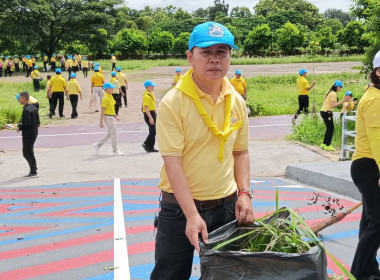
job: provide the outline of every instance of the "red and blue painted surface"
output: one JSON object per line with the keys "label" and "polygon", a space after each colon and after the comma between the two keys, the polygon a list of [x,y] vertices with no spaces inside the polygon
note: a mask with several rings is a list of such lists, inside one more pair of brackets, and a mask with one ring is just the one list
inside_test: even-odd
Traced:
{"label": "red and blue painted surface", "polygon": [[[89,182],[22,188],[0,188],[0,280],[43,279],[78,279],[97,280],[114,279],[113,264],[114,260],[113,247],[114,241],[113,226],[114,180]],[[154,233],[153,220],[158,208],[159,192],[157,188],[158,179],[122,179],[121,184],[131,279],[148,279],[154,264]],[[309,204],[315,190],[304,186],[296,186],[284,180],[267,178],[252,181],[251,186],[255,194],[253,204],[257,218],[275,209],[275,192],[278,187],[280,205],[298,209],[310,225],[329,217],[321,209]],[[329,249],[343,263],[348,267],[352,260],[357,240],[359,219],[361,210],[348,216],[341,222],[324,230],[321,236]],[[192,279],[199,278],[199,258],[195,256]],[[329,259],[328,272],[340,274],[337,268]],[[340,197],[341,202],[347,209],[356,203]]]}

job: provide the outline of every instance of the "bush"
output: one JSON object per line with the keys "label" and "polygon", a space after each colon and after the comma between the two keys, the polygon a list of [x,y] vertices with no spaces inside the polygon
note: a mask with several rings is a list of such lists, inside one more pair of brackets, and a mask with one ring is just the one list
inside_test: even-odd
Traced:
{"label": "bush", "polygon": [[248,115],[252,117],[255,116],[261,116],[265,115],[264,106],[259,103],[256,103],[252,100],[248,100],[246,103],[247,106],[250,110],[250,114]]}

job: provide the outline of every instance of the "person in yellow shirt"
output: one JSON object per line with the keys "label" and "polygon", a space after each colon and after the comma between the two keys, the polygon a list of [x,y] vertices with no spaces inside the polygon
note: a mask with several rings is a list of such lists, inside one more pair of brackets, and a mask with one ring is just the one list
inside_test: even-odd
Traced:
{"label": "person in yellow shirt", "polygon": [[314,80],[310,86],[309,83],[306,78],[308,71],[303,68],[299,70],[299,76],[297,79],[297,84],[299,91],[298,99],[299,107],[299,108],[294,116],[292,120],[292,124],[294,125],[296,121],[296,120],[303,111],[305,115],[308,115],[309,99],[309,97],[308,92],[314,87],[315,83],[315,81]]}
{"label": "person in yellow shirt", "polygon": [[36,67],[36,62],[37,58],[38,57],[34,56],[32,58],[32,68],[33,70],[35,65]]}
{"label": "person in yellow shirt", "polygon": [[363,205],[361,219],[359,227],[359,240],[353,260],[351,268],[351,272],[356,279],[380,279],[379,264],[376,258],[380,245],[380,162],[380,62],[380,50],[375,56],[373,62],[373,69],[370,74],[370,78],[373,86],[367,89],[359,103],[356,116],[356,127],[355,150],[352,160],[351,169],[351,176],[354,183],[360,192],[362,196]]}
{"label": "person in yellow shirt", "polygon": [[72,107],[72,110],[71,119],[74,119],[78,117],[77,107],[78,101],[79,96],[82,101],[82,99],[81,88],[79,84],[76,80],[76,75],[75,73],[71,73],[70,81],[67,84],[67,91],[66,96],[68,101],[69,99]]}
{"label": "person in yellow shirt", "polygon": [[245,101],[247,98],[247,85],[245,80],[242,76],[241,77],[242,73],[240,69],[237,69],[235,72],[235,77],[233,77],[230,81],[232,85],[233,85],[235,89],[243,98]]}
{"label": "person in yellow shirt", "polygon": [[321,111],[320,109],[320,114],[326,126],[326,130],[323,142],[320,146],[323,149],[329,151],[335,151],[331,144],[332,139],[334,131],[334,124],[333,109],[337,107],[350,99],[350,96],[345,96],[342,100],[338,102],[338,93],[343,87],[343,82],[339,80],[334,82],[333,86],[330,89],[326,94],[323,101]]}
{"label": "person in yellow shirt", "polygon": [[124,100],[125,107],[127,107],[127,98],[128,82],[125,74],[121,72],[122,70],[122,68],[121,67],[117,67],[116,70],[117,70],[117,74],[116,77],[119,82],[121,88],[122,94],[123,92],[122,96],[123,98],[120,98],[119,106],[122,107],[122,99]]}
{"label": "person in yellow shirt", "polygon": [[22,56],[22,60],[23,72],[26,72],[26,64],[27,66],[26,60],[27,60],[26,56]]}
{"label": "person in yellow shirt", "polygon": [[7,74],[11,77],[13,72],[13,68],[12,68],[13,66],[11,58],[8,56],[6,56],[5,59],[5,63],[4,63],[6,68],[5,69],[5,76],[7,76]]}
{"label": "person in yellow shirt", "polygon": [[73,73],[75,73],[79,71],[79,65],[77,60],[75,56],[73,57],[72,58],[72,69]]}
{"label": "person in yellow shirt", "polygon": [[[50,109],[52,105],[52,100],[50,90],[50,85],[51,75],[47,75],[46,80],[47,78],[46,87],[46,98],[48,99],[49,103],[49,115],[50,113]],[[55,111],[54,114],[55,116]]]}
{"label": "person in yellow shirt", "polygon": [[98,67],[100,75],[101,73],[102,75],[102,69],[100,65],[100,63],[95,63],[95,67]]}
{"label": "person in yellow shirt", "polygon": [[85,78],[87,78],[88,74],[89,64],[89,62],[86,57],[84,57],[81,65],[82,67],[82,71]]}
{"label": "person in yellow shirt", "polygon": [[13,61],[15,68],[15,72],[18,72],[16,73],[20,72],[19,61],[20,61],[17,54],[16,56],[15,54]]}
{"label": "person in yellow shirt", "polygon": [[111,74],[111,78],[109,82],[114,85],[116,86],[113,90],[113,94],[112,94],[115,101],[115,112],[117,116],[119,111],[120,106],[119,105],[121,101],[120,100],[121,96],[124,95],[122,91],[121,90],[120,84],[116,76],[117,75],[116,72],[112,71]]}
{"label": "person in yellow shirt", "polygon": [[70,80],[70,75],[72,71],[73,62],[71,54],[70,56],[69,54],[68,58],[65,63],[66,70],[68,71],[68,75],[69,75],[68,79]]}
{"label": "person in yellow shirt", "polygon": [[2,77],[3,67],[3,61],[1,57],[0,58],[0,77]]}
{"label": "person in yellow shirt", "polygon": [[49,118],[52,118],[53,115],[55,115],[55,110],[57,106],[57,102],[59,101],[59,114],[61,118],[66,117],[63,115],[64,103],[64,94],[68,95],[67,94],[67,84],[65,79],[61,76],[62,71],[59,67],[56,70],[56,75],[51,78],[49,91],[51,99],[52,105],[50,108],[50,111]]}
{"label": "person in yellow shirt", "polygon": [[56,59],[55,54],[52,54],[50,61],[51,69],[51,71],[55,72],[56,70]]}
{"label": "person in yellow shirt", "polygon": [[112,71],[116,70],[116,56],[113,54],[111,54],[111,61],[112,65],[111,70]]}
{"label": "person in yellow shirt", "polygon": [[168,92],[162,99],[157,119],[157,134],[159,149],[164,161],[158,186],[161,191],[160,211],[158,215],[155,249],[155,266],[151,275],[151,280],[164,279],[189,279],[191,275],[194,250],[200,251],[199,239],[201,235],[207,244],[209,232],[237,219],[239,224],[251,224],[254,219],[250,188],[250,165],[248,149],[249,141],[249,125],[245,102],[234,89],[226,75],[229,69],[232,48],[237,49],[232,33],[223,25],[213,22],[206,22],[196,26],[190,36],[187,59],[192,69],[186,72],[177,85]]}
{"label": "person in yellow shirt", "polygon": [[82,56],[79,54],[75,54],[76,61],[78,62],[78,69],[81,70],[82,70],[82,64],[81,66],[82,60]]}
{"label": "person in yellow shirt", "polygon": [[357,106],[358,100],[357,98],[353,98],[353,92],[351,91],[346,91],[345,96],[348,96],[350,99],[344,102],[342,108],[340,112],[340,118],[345,112],[347,114],[355,110],[356,106]]}
{"label": "person in yellow shirt", "polygon": [[47,72],[48,57],[45,52],[44,54],[43,52],[43,63],[45,72]]}
{"label": "person in yellow shirt", "polygon": [[42,79],[42,78],[39,71],[38,70],[38,66],[34,66],[34,69],[31,74],[31,77],[33,81],[34,92],[35,91],[39,92],[40,90],[40,82]]}
{"label": "person in yellow shirt", "polygon": [[182,69],[178,68],[176,70],[176,75],[174,75],[172,82],[172,87],[174,87],[178,82],[183,75],[181,74],[181,70]]}
{"label": "person in yellow shirt", "polygon": [[99,126],[102,128],[105,124],[107,128],[107,134],[103,137],[96,143],[93,143],[93,147],[95,151],[96,155],[99,155],[99,150],[102,145],[110,138],[111,138],[113,153],[115,155],[123,156],[124,154],[118,149],[117,142],[117,136],[116,121],[120,121],[118,117],[115,113],[115,101],[112,96],[113,90],[116,86],[108,82],[104,84],[105,93],[102,99],[100,118]]}
{"label": "person in yellow shirt", "polygon": [[156,84],[149,80],[144,82],[144,86],[146,89],[143,96],[142,107],[145,122],[147,123],[149,131],[148,135],[142,146],[146,152],[150,153],[151,152],[158,152],[158,150],[154,148],[155,143],[156,129],[156,116],[155,97],[153,93],[154,87]]}
{"label": "person in yellow shirt", "polygon": [[94,96],[96,101],[96,108],[95,112],[98,112],[99,105],[101,104],[101,101],[103,97],[103,85],[105,81],[103,75],[99,73],[99,68],[97,67],[94,68],[95,73],[94,74],[91,78],[91,92]]}
{"label": "person in yellow shirt", "polygon": [[32,63],[31,59],[29,55],[26,55],[25,63],[26,71],[26,77],[29,77],[33,69],[32,68]]}

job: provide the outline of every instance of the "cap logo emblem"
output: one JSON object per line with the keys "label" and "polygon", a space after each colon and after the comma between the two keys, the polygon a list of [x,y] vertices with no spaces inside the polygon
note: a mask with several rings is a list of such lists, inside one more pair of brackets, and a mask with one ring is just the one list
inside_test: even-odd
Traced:
{"label": "cap logo emblem", "polygon": [[210,24],[209,27],[209,31],[208,33],[210,37],[222,37],[224,36],[224,32],[223,28],[212,24]]}

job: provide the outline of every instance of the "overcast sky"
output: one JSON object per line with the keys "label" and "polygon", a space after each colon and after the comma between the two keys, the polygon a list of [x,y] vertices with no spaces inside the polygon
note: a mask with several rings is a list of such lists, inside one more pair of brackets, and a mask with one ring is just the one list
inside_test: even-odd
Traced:
{"label": "overcast sky", "polygon": [[[171,5],[189,11],[193,11],[199,8],[206,8],[212,5],[214,1],[212,0],[153,0],[149,1],[145,0],[125,0],[126,5],[133,9],[141,10],[148,5],[153,8],[161,7],[165,7]],[[308,0],[312,3],[318,7],[322,14],[326,9],[331,8],[335,8],[343,10],[347,12],[352,4],[352,0]],[[238,6],[244,6],[248,7],[253,11],[252,7],[257,4],[260,0],[248,0],[244,1],[240,0],[225,0],[225,2],[229,4],[230,8]]]}

